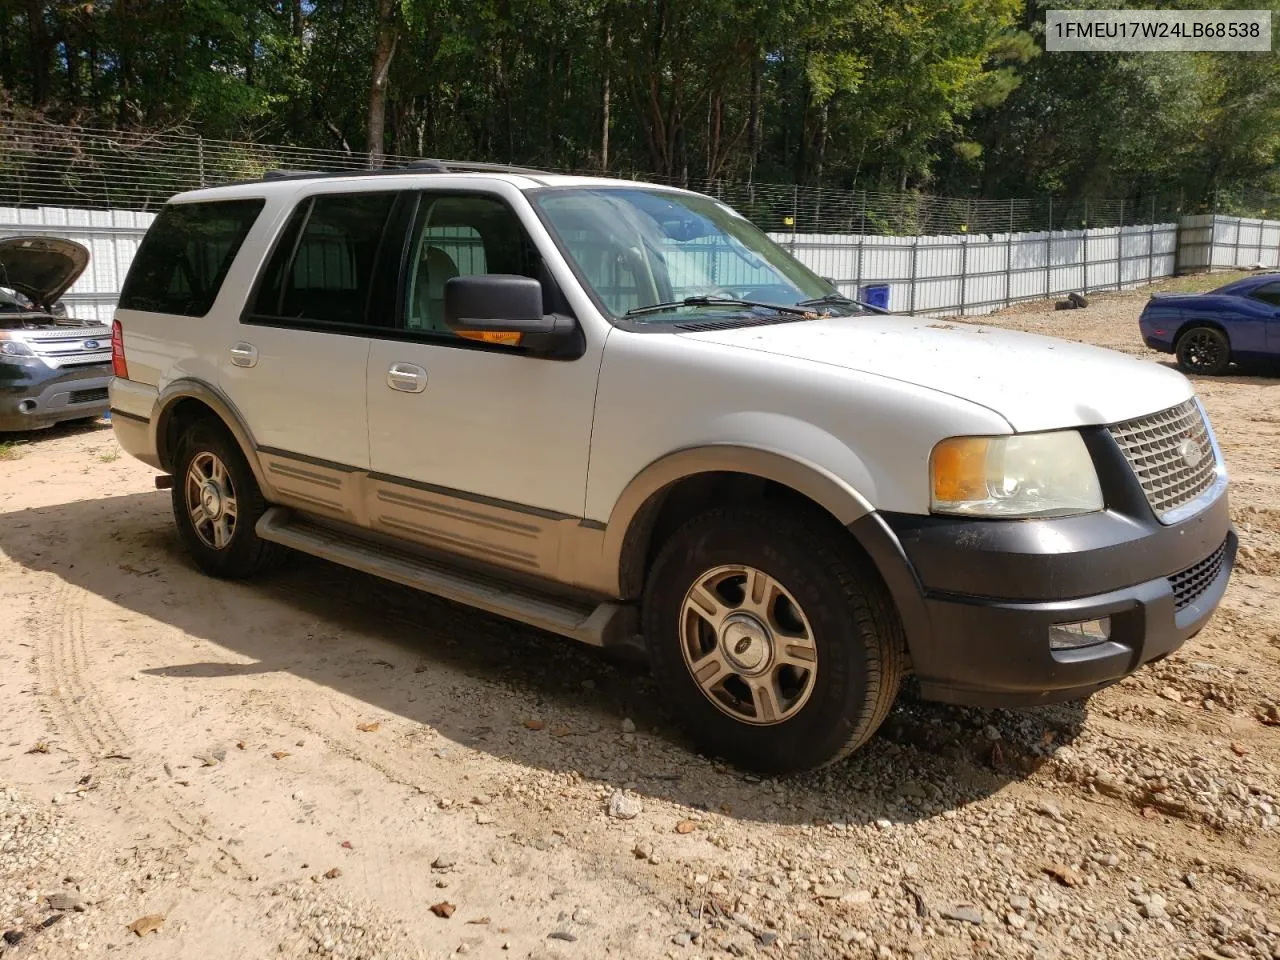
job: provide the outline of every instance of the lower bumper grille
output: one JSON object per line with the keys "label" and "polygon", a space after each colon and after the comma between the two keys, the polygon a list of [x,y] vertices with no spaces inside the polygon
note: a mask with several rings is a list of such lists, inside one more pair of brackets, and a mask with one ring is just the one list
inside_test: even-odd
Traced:
{"label": "lower bumper grille", "polygon": [[96,388],[91,389],[72,391],[69,394],[69,403],[74,404],[86,403],[106,400],[108,397],[108,388]]}
{"label": "lower bumper grille", "polygon": [[1175,600],[1175,610],[1180,611],[1193,602],[1208,589],[1220,573],[1226,554],[1227,544],[1225,540],[1212,554],[1203,560],[1168,578]]}

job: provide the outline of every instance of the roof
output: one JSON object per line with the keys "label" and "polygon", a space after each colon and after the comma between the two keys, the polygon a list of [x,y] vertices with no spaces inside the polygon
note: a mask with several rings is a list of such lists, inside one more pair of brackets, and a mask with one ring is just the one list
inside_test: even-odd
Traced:
{"label": "roof", "polygon": [[505,182],[521,190],[533,190],[541,187],[604,186],[687,192],[680,188],[624,179],[549,173],[522,167],[465,162],[424,160],[402,167],[330,172],[300,171],[271,171],[260,180],[238,182],[184,192],[172,198],[181,202],[240,197],[260,197],[279,192],[293,192],[300,184],[321,183],[339,190],[358,185],[376,185],[385,189],[419,189],[427,183],[443,186],[469,184],[480,182]]}

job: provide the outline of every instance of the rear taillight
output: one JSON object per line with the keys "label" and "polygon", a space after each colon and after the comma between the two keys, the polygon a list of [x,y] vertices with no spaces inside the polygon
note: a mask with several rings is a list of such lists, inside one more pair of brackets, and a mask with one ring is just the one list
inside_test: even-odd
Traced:
{"label": "rear taillight", "polygon": [[124,379],[128,379],[128,372],[124,349],[123,333],[120,321],[115,319],[112,326],[112,363],[114,376]]}

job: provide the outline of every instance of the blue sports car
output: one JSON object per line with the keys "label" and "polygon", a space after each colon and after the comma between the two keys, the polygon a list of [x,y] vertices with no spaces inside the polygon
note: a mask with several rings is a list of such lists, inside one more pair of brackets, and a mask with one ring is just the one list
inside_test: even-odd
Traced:
{"label": "blue sports car", "polygon": [[1157,293],[1152,296],[1139,318],[1140,331],[1148,347],[1176,355],[1179,367],[1185,372],[1203,375],[1221,374],[1234,362],[1280,360],[1280,272],[1258,273],[1204,293]]}

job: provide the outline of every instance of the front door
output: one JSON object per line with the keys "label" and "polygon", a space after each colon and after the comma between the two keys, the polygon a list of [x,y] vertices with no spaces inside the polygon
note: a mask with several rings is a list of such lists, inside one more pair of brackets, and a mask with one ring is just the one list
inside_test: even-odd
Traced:
{"label": "front door", "polygon": [[519,353],[516,348],[459,337],[443,321],[443,287],[451,277],[489,273],[518,274],[540,279],[553,297],[540,254],[511,203],[496,193],[423,192],[412,229],[403,292],[401,338],[374,340],[369,355],[367,389],[370,458],[374,484],[369,519],[374,527],[427,545],[541,576],[554,576],[565,526],[576,527],[583,510],[593,406],[602,344],[589,342],[584,357],[561,362]]}

